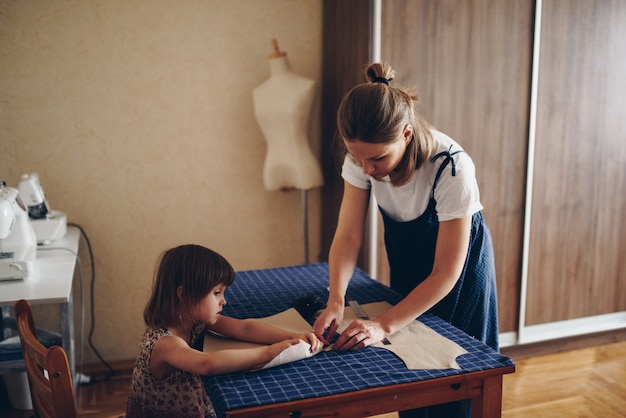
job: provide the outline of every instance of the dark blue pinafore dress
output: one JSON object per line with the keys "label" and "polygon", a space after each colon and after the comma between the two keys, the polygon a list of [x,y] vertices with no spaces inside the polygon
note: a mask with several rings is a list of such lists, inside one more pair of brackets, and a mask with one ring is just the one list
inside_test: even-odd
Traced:
{"label": "dark blue pinafore dress", "polygon": [[[497,301],[493,247],[489,230],[480,211],[472,215],[471,233],[468,251],[462,273],[452,291],[433,307],[429,311],[491,347],[498,352],[498,326]],[[427,210],[413,221],[401,222],[393,220],[380,209],[384,223],[385,232],[384,236],[390,269],[390,284],[393,289],[405,296],[429,276],[433,268],[439,224],[434,193],[438,181],[441,175],[456,175],[454,155],[462,151],[451,152],[449,150],[438,154],[429,161],[434,164],[442,157],[444,158],[437,172]],[[398,412],[401,418],[464,417],[471,417],[469,400],[455,402],[407,411]],[[449,172],[444,170],[450,165]]]}
{"label": "dark blue pinafore dress", "polygon": [[[483,342],[495,350],[499,350],[498,333],[497,299],[493,247],[489,230],[480,211],[472,215],[471,235],[467,256],[462,273],[452,291],[428,311],[435,314],[471,336]],[[385,230],[384,237],[390,267],[390,284],[393,289],[405,296],[429,276],[433,267],[439,225],[434,194],[440,175],[456,175],[454,155],[462,151],[451,152],[449,150],[438,154],[429,161],[434,164],[443,156],[444,159],[439,168],[431,192],[431,197],[426,211],[415,220],[404,222],[394,221],[381,210]]]}

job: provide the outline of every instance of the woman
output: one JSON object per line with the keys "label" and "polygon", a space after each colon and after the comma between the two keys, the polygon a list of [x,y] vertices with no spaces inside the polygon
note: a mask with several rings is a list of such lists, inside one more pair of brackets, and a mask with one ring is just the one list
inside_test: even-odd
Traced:
{"label": "woman", "polygon": [[498,351],[498,330],[495,273],[491,237],[481,212],[482,208],[472,160],[455,141],[428,125],[415,110],[416,97],[405,90],[389,86],[394,74],[392,68],[385,64],[372,64],[366,68],[367,83],[359,84],[346,94],[337,111],[338,132],[348,151],[342,169],[345,187],[337,227],[329,254],[330,290],[327,306],[315,323],[317,337],[332,336],[343,318],[346,288],[354,270],[362,240],[370,192],[375,194],[385,224],[385,242],[391,270],[391,286],[405,296],[401,302],[379,317],[368,321],[355,320],[334,343],[337,349],[358,349],[375,343],[406,325],[424,312],[431,311]]}
{"label": "woman", "polygon": [[383,314],[370,320],[354,320],[333,343],[337,350],[353,350],[374,344],[403,327],[425,312],[432,312],[498,351],[498,327],[495,272],[491,237],[481,212],[482,208],[472,160],[454,140],[432,128],[415,110],[417,97],[409,92],[389,85],[395,74],[389,65],[377,63],[368,66],[365,71],[368,82],[357,85],[343,98],[337,113],[338,132],[347,149],[342,171],[344,190],[337,227],[329,253],[329,296],[326,307],[314,324],[314,333],[328,344],[343,319],[346,289],[354,270],[363,235],[370,193],[376,197],[385,225],[385,243],[390,266],[391,287],[404,295],[403,300]]}

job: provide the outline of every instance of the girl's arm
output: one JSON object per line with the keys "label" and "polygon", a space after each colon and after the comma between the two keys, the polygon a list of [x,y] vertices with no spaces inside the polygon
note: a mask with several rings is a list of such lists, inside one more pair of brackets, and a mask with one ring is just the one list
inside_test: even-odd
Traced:
{"label": "girl's arm", "polygon": [[222,350],[210,353],[205,353],[190,347],[182,338],[175,336],[165,336],[155,343],[151,356],[150,367],[152,374],[158,379],[166,378],[175,368],[191,373],[197,373],[203,375],[216,375],[254,369],[262,367],[290,346],[298,343],[301,339],[291,339],[256,348],[227,350]]}
{"label": "girl's arm", "polygon": [[205,353],[191,348],[185,340],[176,336],[163,337],[155,343],[151,357],[150,365],[151,371],[155,377],[162,378],[170,374],[174,368],[203,375],[214,375],[254,369],[264,366],[287,348],[303,340],[311,345],[311,350],[316,351],[322,348],[322,342],[311,332],[301,334],[287,331],[277,327],[254,320],[242,320],[220,315],[215,323],[207,328],[220,334],[235,339],[269,345],[250,349],[221,350],[210,353]]}
{"label": "girl's arm", "polygon": [[390,335],[411,322],[441,300],[452,290],[460,276],[466,259],[469,243],[471,223],[472,218],[470,217],[441,222],[439,226],[433,269],[429,276],[406,296],[403,300],[380,316],[371,321],[356,320],[345,330],[335,343],[335,349],[357,349],[381,341],[385,336]]}
{"label": "girl's arm", "polygon": [[316,351],[322,347],[322,344],[312,332],[302,333],[296,333],[287,331],[275,326],[257,321],[251,320],[242,320],[220,315],[215,323],[208,326],[209,329],[229,338],[245,341],[264,344],[271,344],[286,340],[299,339],[303,340],[311,345],[311,350]]}

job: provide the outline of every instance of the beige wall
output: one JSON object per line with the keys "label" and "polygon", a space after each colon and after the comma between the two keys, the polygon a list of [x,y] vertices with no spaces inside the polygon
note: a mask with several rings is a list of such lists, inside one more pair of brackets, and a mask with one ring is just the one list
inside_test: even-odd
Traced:
{"label": "beige wall", "polygon": [[[66,212],[69,222],[79,223],[89,235],[95,256],[95,346],[108,362],[135,358],[143,326],[141,314],[150,289],[155,260],[162,250],[184,243],[199,243],[220,252],[239,270],[304,263],[301,192],[268,192],[263,189],[262,171],[266,145],[253,114],[251,91],[269,76],[267,60],[274,37],[287,52],[294,71],[319,81],[321,70],[321,0],[291,0],[102,0],[0,1],[0,177],[14,187],[22,173],[38,172],[52,209]],[[309,191],[310,261],[319,260],[319,190]],[[90,262],[82,240],[85,335],[90,325]],[[319,99],[312,116],[311,143],[319,155]],[[77,275],[75,290],[76,313],[80,314],[81,291]],[[98,362],[92,350],[85,347],[84,363]],[[80,337],[81,325],[77,319],[76,330]]]}

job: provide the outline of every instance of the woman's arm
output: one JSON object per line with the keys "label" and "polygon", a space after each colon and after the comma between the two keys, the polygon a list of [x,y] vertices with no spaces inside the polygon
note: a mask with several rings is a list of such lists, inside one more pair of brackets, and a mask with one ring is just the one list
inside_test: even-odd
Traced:
{"label": "woman's arm", "polygon": [[349,281],[354,271],[359,251],[362,243],[366,217],[369,201],[370,191],[358,188],[344,181],[344,191],[338,218],[338,223],[329,253],[329,295],[326,308],[315,322],[314,327],[315,334],[323,340],[325,330],[328,329],[328,337],[333,336],[342,321],[345,302],[345,296]]}
{"label": "woman's arm", "polygon": [[409,323],[432,307],[446,296],[454,287],[461,274],[467,255],[469,243],[471,223],[471,217],[456,219],[440,223],[432,273],[399,303],[378,319],[387,334],[391,334]]}
{"label": "woman's arm", "polygon": [[469,243],[471,223],[471,216],[469,217],[442,222],[439,226],[433,269],[429,276],[406,296],[403,300],[383,314],[373,320],[368,321],[358,320],[353,322],[342,334],[335,343],[335,347],[339,349],[357,349],[381,341],[385,336],[390,335],[406,325],[425,312],[441,300],[452,290],[460,276],[466,259]]}

